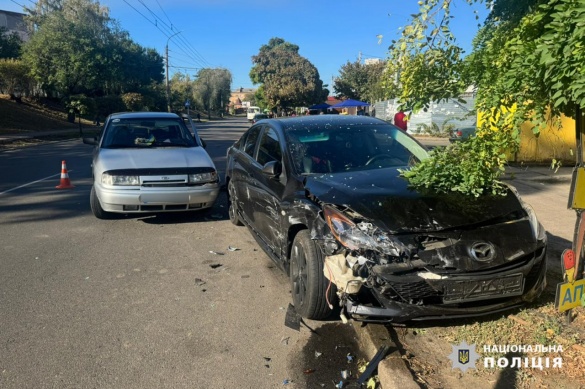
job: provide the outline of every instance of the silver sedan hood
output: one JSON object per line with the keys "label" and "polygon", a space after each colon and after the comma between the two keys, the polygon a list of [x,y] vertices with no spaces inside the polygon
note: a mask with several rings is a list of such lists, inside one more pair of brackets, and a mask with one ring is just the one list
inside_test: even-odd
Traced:
{"label": "silver sedan hood", "polygon": [[215,169],[213,162],[205,150],[200,147],[161,147],[157,148],[147,148],[101,149],[96,160],[96,167],[100,171],[123,169],[171,168],[184,167],[210,167]]}

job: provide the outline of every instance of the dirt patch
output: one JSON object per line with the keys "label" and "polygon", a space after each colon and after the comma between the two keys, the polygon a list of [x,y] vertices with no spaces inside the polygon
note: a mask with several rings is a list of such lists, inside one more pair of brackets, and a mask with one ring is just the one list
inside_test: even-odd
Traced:
{"label": "dirt patch", "polygon": [[[585,308],[573,309],[573,321],[568,325],[565,315],[557,313],[554,307],[554,292],[547,290],[537,303],[524,309],[505,316],[487,318],[477,321],[459,321],[458,325],[433,324],[417,327],[394,328],[402,345],[406,351],[406,359],[422,388],[452,388],[461,387],[478,389],[499,388],[549,388],[553,389],[570,388],[585,388]],[[463,373],[459,367],[455,368],[450,356],[464,341],[470,345],[474,345],[479,358],[474,368],[469,368]],[[495,346],[505,347],[506,345],[529,346],[562,346],[562,352],[507,352],[493,352]],[[524,361],[526,357],[531,365],[533,358],[542,358],[542,369],[528,367],[510,368],[514,357]],[[501,358],[507,358],[509,367],[501,368],[484,367],[484,362],[487,357],[493,357],[496,362]],[[553,358],[562,358],[562,368],[552,368]],[[544,360],[548,358],[551,366],[546,368]],[[492,351],[486,351],[483,346],[488,346]]]}

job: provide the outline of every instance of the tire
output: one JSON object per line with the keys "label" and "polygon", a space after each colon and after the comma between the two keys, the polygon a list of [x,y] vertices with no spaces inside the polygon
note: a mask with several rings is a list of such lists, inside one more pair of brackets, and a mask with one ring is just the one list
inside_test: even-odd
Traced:
{"label": "tire", "polygon": [[[291,291],[294,306],[297,313],[308,319],[320,320],[328,318],[331,314],[333,310],[329,307],[326,296],[329,284],[329,280],[325,277],[323,270],[324,263],[322,253],[316,243],[310,238],[310,234],[308,230],[302,230],[296,235],[292,246],[290,258],[290,269]],[[335,307],[337,300],[335,285],[331,283],[328,297],[331,304]]]}
{"label": "tire", "polygon": [[96,218],[101,219],[111,219],[113,215],[109,212],[103,210],[95,192],[95,190],[93,186],[92,187],[90,195],[90,205],[92,212]]}
{"label": "tire", "polygon": [[231,223],[237,226],[243,226],[243,222],[238,214],[237,203],[231,200],[232,198],[236,198],[235,193],[235,188],[232,182],[229,180],[228,187],[228,210],[229,218]]}

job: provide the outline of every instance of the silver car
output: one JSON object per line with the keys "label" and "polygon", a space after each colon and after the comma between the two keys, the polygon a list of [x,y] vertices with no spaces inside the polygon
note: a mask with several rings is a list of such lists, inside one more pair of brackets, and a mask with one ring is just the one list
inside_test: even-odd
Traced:
{"label": "silver car", "polygon": [[82,139],[84,143],[96,146],[94,150],[92,168],[94,181],[90,197],[90,203],[93,214],[100,219],[107,219],[114,213],[139,213],[189,211],[201,210],[212,207],[218,196],[220,187],[217,171],[200,138],[189,131],[182,118],[175,114],[160,112],[114,113],[107,118],[102,131],[98,137]]}

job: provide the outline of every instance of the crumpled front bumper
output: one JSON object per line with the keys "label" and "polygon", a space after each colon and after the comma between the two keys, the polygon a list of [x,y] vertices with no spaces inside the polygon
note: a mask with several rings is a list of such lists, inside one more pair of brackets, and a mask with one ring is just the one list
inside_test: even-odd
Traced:
{"label": "crumpled front bumper", "polygon": [[[401,323],[411,321],[419,321],[474,317],[493,314],[520,307],[526,303],[534,301],[542,292],[546,286],[546,249],[541,249],[537,256],[520,268],[515,268],[494,274],[494,277],[504,277],[514,274],[523,273],[523,291],[521,295],[515,296],[498,296],[493,298],[479,299],[473,301],[432,304],[422,304],[418,305],[405,303],[386,298],[378,288],[372,288],[371,293],[378,303],[376,306],[359,302],[356,295],[347,295],[344,308],[346,315],[358,321],[373,322]],[[473,274],[457,275],[457,280],[472,281],[485,278],[485,276],[479,277]]]}

